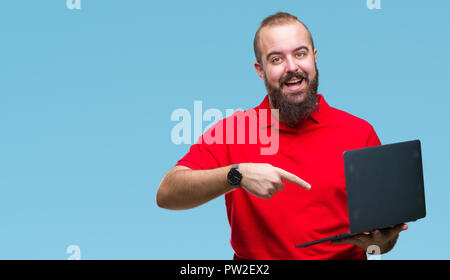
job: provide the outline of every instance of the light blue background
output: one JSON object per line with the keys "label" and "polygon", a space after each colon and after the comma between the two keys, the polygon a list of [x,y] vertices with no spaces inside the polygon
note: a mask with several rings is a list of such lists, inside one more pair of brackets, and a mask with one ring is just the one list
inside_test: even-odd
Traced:
{"label": "light blue background", "polygon": [[395,249],[381,259],[449,259],[450,241],[447,237],[449,227],[449,116],[450,10],[450,1],[381,1],[381,10],[368,10],[366,0],[340,1],[161,1],[126,1],[82,0],[81,10],[67,10],[65,0],[13,0],[1,2],[0,12],[0,259],[67,259],[66,247],[73,244],[80,246],[82,259],[231,259],[233,252],[229,243],[230,233],[223,197],[189,211],[171,211],[160,209],[155,204],[156,191],[162,176],[189,150],[189,145],[173,145],[169,134],[176,123],[169,119],[176,108],[185,108],[193,114],[193,100],[203,101],[203,109],[251,108],[259,104],[265,94],[264,86],[254,70],[252,40],[260,21],[268,15],[281,10],[295,14],[309,26],[318,49],[319,89],[330,105],[365,119],[373,124],[383,144],[421,138],[426,192],[427,218],[408,225],[410,229],[402,233]]}

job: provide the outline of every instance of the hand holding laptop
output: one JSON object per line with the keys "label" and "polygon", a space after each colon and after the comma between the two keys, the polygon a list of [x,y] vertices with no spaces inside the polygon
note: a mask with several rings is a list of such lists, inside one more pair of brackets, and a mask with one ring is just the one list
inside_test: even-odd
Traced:
{"label": "hand holding laptop", "polygon": [[[408,226],[405,224],[400,224],[391,228],[378,230],[375,230],[371,232],[367,232],[349,237],[336,240],[330,242],[335,245],[345,244],[349,244],[354,245],[360,248],[365,251],[372,245],[378,246],[381,250],[380,254],[382,254],[390,250],[394,246],[400,232],[408,229]],[[372,252],[368,252],[369,254]]]}
{"label": "hand holding laptop", "polygon": [[345,151],[343,155],[345,172],[347,199],[347,206],[349,217],[349,225],[350,231],[304,243],[295,247],[302,248],[329,241],[340,240],[340,244],[353,244],[365,250],[371,245],[376,245],[380,247],[381,252],[387,252],[394,244],[399,232],[407,229],[406,222],[416,221],[426,216],[425,198],[421,150],[421,144],[419,140],[415,140]]}

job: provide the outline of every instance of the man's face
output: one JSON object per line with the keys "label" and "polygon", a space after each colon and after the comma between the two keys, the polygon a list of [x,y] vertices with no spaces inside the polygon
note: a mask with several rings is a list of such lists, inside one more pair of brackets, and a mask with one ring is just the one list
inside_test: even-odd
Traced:
{"label": "man's face", "polygon": [[289,125],[294,125],[298,118],[304,117],[310,113],[316,106],[316,96],[318,84],[318,72],[316,67],[317,57],[317,50],[312,48],[312,43],[307,29],[301,24],[297,22],[292,22],[281,25],[273,26],[267,26],[260,30],[259,43],[262,65],[255,61],[255,67],[259,75],[264,81],[267,89],[271,98],[271,102],[273,107],[280,110],[281,115]]}

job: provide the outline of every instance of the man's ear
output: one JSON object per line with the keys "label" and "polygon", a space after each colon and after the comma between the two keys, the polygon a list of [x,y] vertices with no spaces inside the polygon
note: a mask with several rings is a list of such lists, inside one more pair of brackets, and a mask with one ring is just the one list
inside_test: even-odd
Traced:
{"label": "man's ear", "polygon": [[314,56],[315,62],[317,65],[317,48],[315,48],[314,51]]}
{"label": "man's ear", "polygon": [[259,77],[263,80],[264,80],[264,71],[262,65],[258,62],[256,61],[254,64],[254,66],[256,70]]}

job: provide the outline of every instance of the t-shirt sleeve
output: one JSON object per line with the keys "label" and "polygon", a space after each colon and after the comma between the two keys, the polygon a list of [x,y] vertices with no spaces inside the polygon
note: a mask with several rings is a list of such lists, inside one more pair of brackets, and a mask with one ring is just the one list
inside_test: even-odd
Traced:
{"label": "t-shirt sleeve", "polygon": [[370,132],[366,143],[366,147],[378,146],[382,144],[381,143],[373,127],[371,127],[371,131]]}
{"label": "t-shirt sleeve", "polygon": [[[228,145],[224,143],[223,144],[215,143],[210,144],[208,141],[205,141],[205,135],[211,133],[212,127],[210,130],[201,136],[197,142],[191,146],[189,152],[182,158],[178,161],[176,165],[180,165],[185,166],[189,168],[197,170],[204,169],[212,169],[217,168],[223,166],[229,165]],[[214,128],[220,127],[218,123]]]}

